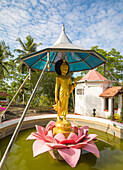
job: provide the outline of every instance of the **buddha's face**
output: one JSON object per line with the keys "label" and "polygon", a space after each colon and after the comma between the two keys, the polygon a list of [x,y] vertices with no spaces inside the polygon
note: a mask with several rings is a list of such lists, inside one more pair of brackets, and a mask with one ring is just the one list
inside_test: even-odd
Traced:
{"label": "buddha's face", "polygon": [[68,66],[66,64],[62,64],[60,68],[61,70],[61,75],[66,75],[68,71]]}

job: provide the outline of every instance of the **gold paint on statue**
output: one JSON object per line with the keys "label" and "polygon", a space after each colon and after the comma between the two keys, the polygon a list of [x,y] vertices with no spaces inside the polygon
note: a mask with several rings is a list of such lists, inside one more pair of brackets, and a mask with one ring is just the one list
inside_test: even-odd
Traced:
{"label": "gold paint on statue", "polygon": [[[55,100],[56,104],[52,106],[54,107],[54,108],[57,112],[57,120],[55,126],[57,127],[54,129],[54,133],[62,133],[67,137],[72,130],[70,129],[71,127],[71,123],[66,120],[66,116],[68,113],[68,102],[70,95],[77,84],[77,80],[74,81],[74,85],[72,85],[72,81],[70,77],[71,76],[66,75],[68,71],[68,66],[65,61],[64,59],[63,62],[61,66],[60,65],[61,74],[56,77],[55,94]],[[63,118],[63,120],[61,120],[60,116],[64,117]],[[59,88],[60,86],[60,90]],[[59,97],[59,99],[57,98]],[[59,93],[59,96],[58,95]]]}

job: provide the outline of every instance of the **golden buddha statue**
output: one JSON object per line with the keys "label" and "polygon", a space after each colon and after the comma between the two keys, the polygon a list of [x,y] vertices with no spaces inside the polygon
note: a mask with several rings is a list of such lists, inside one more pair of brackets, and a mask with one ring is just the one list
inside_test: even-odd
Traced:
{"label": "golden buddha statue", "polygon": [[[65,133],[62,131],[70,131],[71,123],[66,120],[66,116],[68,113],[68,102],[70,95],[77,84],[77,80],[74,81],[74,85],[72,85],[72,81],[70,76],[67,75],[69,68],[69,67],[65,60],[63,59],[62,63],[60,67],[61,74],[56,77],[55,94],[55,99],[56,105],[53,105],[54,108],[57,112],[57,120],[56,125],[58,132],[60,132]],[[64,117],[63,118],[63,120],[61,120],[60,116]]]}

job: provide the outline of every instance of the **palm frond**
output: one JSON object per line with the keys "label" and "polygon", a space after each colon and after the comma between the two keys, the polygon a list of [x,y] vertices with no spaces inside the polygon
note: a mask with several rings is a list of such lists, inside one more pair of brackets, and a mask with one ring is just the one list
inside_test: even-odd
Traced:
{"label": "palm frond", "polygon": [[26,49],[25,45],[20,38],[17,38],[17,40],[25,51],[26,51]]}
{"label": "palm frond", "polygon": [[37,47],[43,44],[41,43],[38,44],[34,43],[31,50],[33,52],[35,52]]}
{"label": "palm frond", "polygon": [[14,52],[16,52],[25,54],[27,53],[23,50],[19,49],[15,49]]}
{"label": "palm frond", "polygon": [[8,68],[7,70],[6,65],[5,67],[3,63],[2,66],[4,71],[5,70],[9,75]]}

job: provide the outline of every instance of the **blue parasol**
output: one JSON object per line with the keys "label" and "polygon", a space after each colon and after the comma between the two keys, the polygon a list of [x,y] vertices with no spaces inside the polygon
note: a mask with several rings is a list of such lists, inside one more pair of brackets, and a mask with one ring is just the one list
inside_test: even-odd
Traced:
{"label": "blue parasol", "polygon": [[46,71],[55,72],[55,63],[59,60],[63,59],[64,57],[67,62],[68,62],[70,69],[71,72],[76,72],[86,70],[90,70],[95,68],[98,66],[103,64],[107,61],[105,57],[93,50],[90,50],[84,49],[81,47],[74,45],[70,40],[67,35],[66,36],[64,25],[60,36],[53,46],[44,49],[26,56],[22,58],[22,60],[26,65],[29,68],[39,70],[43,70],[44,67],[47,61],[49,61],[49,65],[47,69],[46,67]]}

